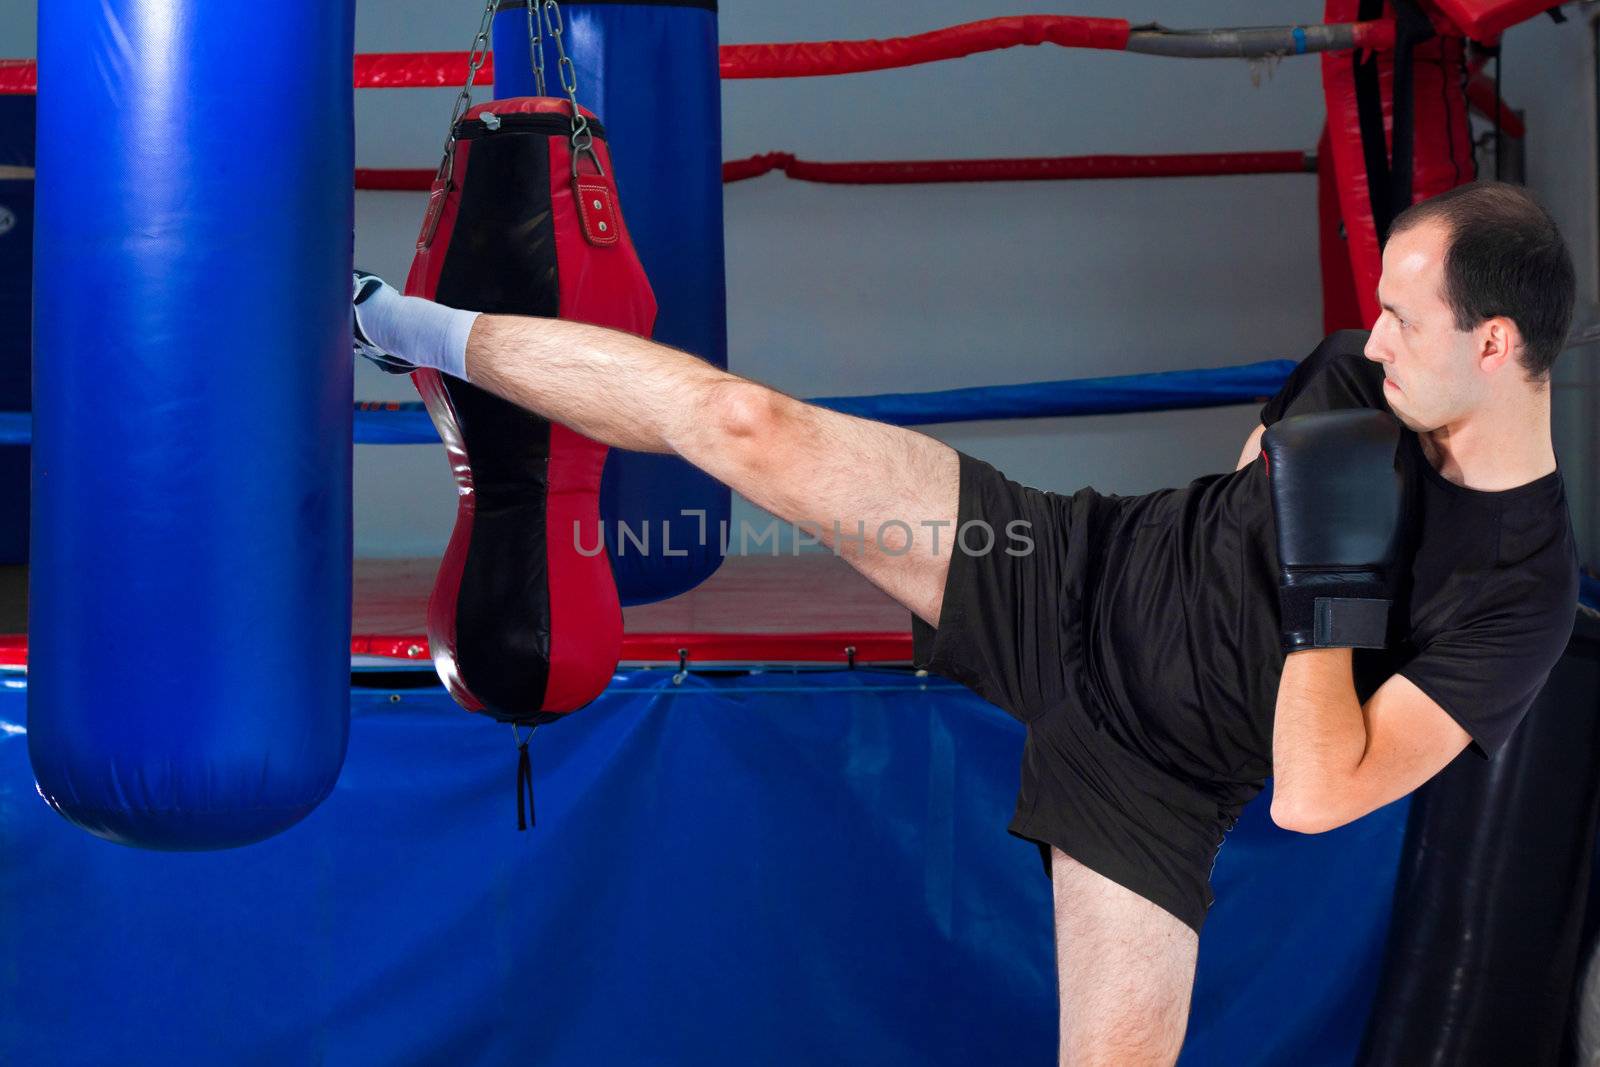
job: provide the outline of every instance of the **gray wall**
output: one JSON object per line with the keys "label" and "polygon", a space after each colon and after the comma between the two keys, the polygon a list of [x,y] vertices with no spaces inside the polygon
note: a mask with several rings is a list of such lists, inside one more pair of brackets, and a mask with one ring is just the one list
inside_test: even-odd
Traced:
{"label": "gray wall", "polygon": [[[1228,364],[1303,354],[1320,336],[1313,178],[1302,176],[1158,181],[907,187],[828,187],[769,177],[726,188],[730,367],[801,396],[1011,382]],[[1046,47],[985,55],[933,66],[831,79],[728,82],[723,89],[725,159],[778,149],[819,160],[882,159],[1313,148],[1321,123],[1320,73],[1315,58],[1277,65],[1187,62]],[[936,427],[933,433],[1036,485],[1068,489],[1087,483],[1127,493],[1172,484],[1230,465],[1255,420],[1252,409]],[[430,449],[359,449],[358,546],[365,555],[436,552],[448,529],[452,505],[441,457]],[[913,8],[825,1],[806,5],[725,5],[720,18],[724,42],[891,36],[1017,11],[1013,2],[929,0]],[[434,160],[449,94],[360,93],[358,158],[373,165],[425,165]],[[461,47],[474,28],[469,4],[447,20],[430,4],[363,6],[357,44],[363,50]],[[420,194],[362,194],[358,208],[357,256],[373,269],[403,275],[422,202]],[[1182,4],[1169,0],[1143,6],[1137,15],[1179,26],[1253,24],[1262,18],[1257,3]],[[1120,17],[1126,4],[1037,4],[1028,10]],[[361,396],[404,398],[406,386],[363,373],[356,385]],[[1318,21],[1320,3],[1275,4],[1274,19]]]}
{"label": "gray wall", "polygon": [[[1222,365],[1305,354],[1321,335],[1314,178],[1303,176],[915,187],[818,186],[768,177],[726,188],[730,366],[800,396],[943,387]],[[723,88],[725,159],[781,149],[818,161],[1313,148],[1323,120],[1319,60],[1311,56],[1269,65],[1230,61],[1183,61],[1042,46],[922,67],[828,79],[727,82]],[[1251,406],[1209,411],[947,426],[932,432],[1036,486],[1140,492],[1230,466],[1256,418]],[[1530,123],[1529,182],[1561,220],[1579,264],[1581,317],[1594,317],[1597,287],[1594,72],[1587,27],[1538,19],[1507,34],[1505,90]],[[1020,11],[1125,17],[1183,27],[1321,21],[1322,4],[1305,0],[1265,5],[1241,2],[1042,3],[930,0],[911,6],[816,0],[807,4],[724,3],[721,38],[727,42],[883,37]],[[441,550],[455,510],[446,464],[436,447],[357,448],[357,553],[366,556],[431,555]],[[358,163],[367,166],[430,166],[437,160],[453,90],[358,92]],[[1600,516],[1593,492],[1600,441],[1595,351],[1569,354],[1557,378],[1557,436],[1586,556],[1600,559]],[[481,9],[476,0],[362,0],[356,40],[359,51],[460,50],[470,41]],[[361,192],[357,198],[356,261],[400,281],[424,206],[422,194]],[[0,54],[33,54],[33,5],[3,0],[0,4]],[[362,399],[415,399],[408,383],[359,366],[355,388]]]}
{"label": "gray wall", "polygon": [[[1527,183],[1557,218],[1573,252],[1578,280],[1577,328],[1600,322],[1600,243],[1597,239],[1596,114],[1596,76],[1592,29],[1575,18],[1564,26],[1540,17],[1508,33],[1505,41],[1505,99],[1527,112],[1530,132],[1527,149]],[[1582,560],[1600,564],[1600,345],[1592,344],[1565,352],[1553,377],[1554,436],[1567,487]]]}

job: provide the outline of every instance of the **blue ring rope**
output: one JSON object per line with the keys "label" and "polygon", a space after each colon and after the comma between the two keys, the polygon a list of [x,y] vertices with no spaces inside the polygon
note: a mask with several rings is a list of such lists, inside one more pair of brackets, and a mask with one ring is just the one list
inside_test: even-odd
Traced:
{"label": "blue ring rope", "polygon": [[[901,426],[1190,409],[1257,402],[1276,393],[1296,364],[1290,360],[1276,360],[1238,366],[906,393],[816,398],[813,403],[841,412]],[[438,436],[421,402],[356,405],[353,441],[366,445],[438,444]],[[31,416],[25,412],[0,412],[0,446],[31,443]]]}

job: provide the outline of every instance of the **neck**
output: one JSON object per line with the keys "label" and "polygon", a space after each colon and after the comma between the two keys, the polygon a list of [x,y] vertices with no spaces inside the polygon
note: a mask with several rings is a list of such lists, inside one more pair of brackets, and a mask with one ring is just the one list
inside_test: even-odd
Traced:
{"label": "neck", "polygon": [[1550,388],[1547,384],[1543,389],[1522,391],[1501,404],[1485,406],[1443,427],[1420,435],[1426,456],[1444,478],[1467,488],[1489,492],[1515,488],[1541,478],[1557,469],[1551,437]]}

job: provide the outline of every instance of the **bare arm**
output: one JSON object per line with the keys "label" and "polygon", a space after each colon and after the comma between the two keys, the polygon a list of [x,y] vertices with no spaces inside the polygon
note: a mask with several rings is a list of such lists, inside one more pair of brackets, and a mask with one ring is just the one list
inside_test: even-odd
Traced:
{"label": "bare arm", "polygon": [[675,453],[785,521],[804,525],[878,586],[924,620],[936,624],[948,567],[948,531],[934,553],[926,522],[952,528],[957,512],[958,464],[955,451],[926,435],[818,408],[722,370],[684,352],[618,331],[564,320],[483,315],[474,324],[465,361],[471,381],[509,401],[611,446],[641,451]]}
{"label": "bare arm", "polygon": [[1235,469],[1240,470],[1252,463],[1258,458],[1261,452],[1261,439],[1266,427],[1259,424],[1246,440]]}
{"label": "bare arm", "polygon": [[1470,738],[1463,728],[1407,678],[1397,675],[1385,682],[1364,706],[1356,700],[1350,649],[1307,649],[1287,656],[1277,698],[1273,741],[1274,773],[1273,820],[1288,829],[1312,834],[1336,828],[1407,794],[1435,775],[1464,749]]}
{"label": "bare arm", "polygon": [[[1406,795],[1430,779],[1460,753],[1471,739],[1464,729],[1410,680],[1398,674],[1388,679],[1363,706],[1356,693],[1351,649],[1328,648],[1300,650],[1286,657],[1277,695],[1273,737],[1274,788],[1271,814],[1277,825],[1304,833],[1319,833],[1341,826]],[[1238,470],[1259,458],[1265,426],[1258,426],[1244,445]]]}

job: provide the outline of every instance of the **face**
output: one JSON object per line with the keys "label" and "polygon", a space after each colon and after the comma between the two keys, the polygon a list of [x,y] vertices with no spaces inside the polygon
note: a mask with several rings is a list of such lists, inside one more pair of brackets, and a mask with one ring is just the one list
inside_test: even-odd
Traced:
{"label": "face", "polygon": [[1483,357],[1484,327],[1469,331],[1456,330],[1454,315],[1444,298],[1444,262],[1448,237],[1440,223],[1423,222],[1391,238],[1385,248],[1378,294],[1382,310],[1365,348],[1366,357],[1384,366],[1384,396],[1397,419],[1416,432],[1427,432],[1455,423],[1484,402],[1495,363],[1486,364]]}

